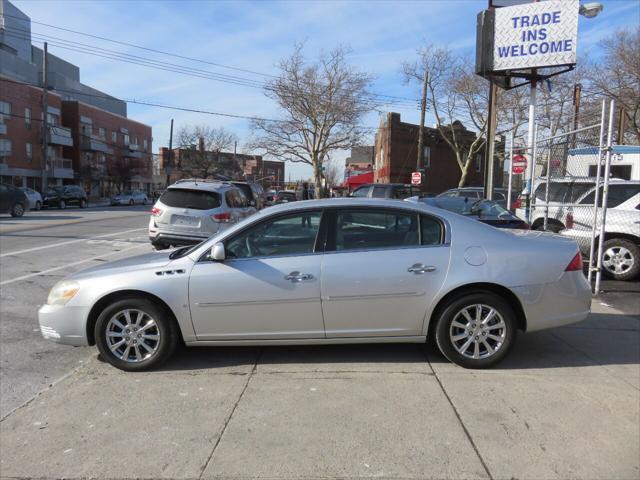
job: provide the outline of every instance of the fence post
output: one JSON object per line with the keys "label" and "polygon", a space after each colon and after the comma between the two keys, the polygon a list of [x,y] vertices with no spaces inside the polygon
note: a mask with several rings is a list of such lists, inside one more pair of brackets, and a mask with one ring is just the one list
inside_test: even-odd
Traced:
{"label": "fence post", "polygon": [[604,146],[605,121],[606,119],[606,99],[602,99],[601,120],[599,139],[598,159],[596,169],[596,186],[594,202],[594,216],[591,234],[588,271],[587,278],[591,285],[594,262],[595,239],[598,220],[598,206],[600,199],[600,188],[599,190],[601,176],[602,162]]}
{"label": "fence post", "polygon": [[598,243],[598,250],[597,267],[595,289],[594,293],[598,294],[600,291],[600,286],[602,271],[603,241],[605,234],[605,228],[607,212],[608,194],[612,146],[613,124],[615,105],[615,101],[611,99],[610,103],[609,120],[607,136],[606,157],[605,164],[602,205],[602,213]]}
{"label": "fence post", "polygon": [[512,163],[513,159],[513,150],[514,134],[512,129],[510,132],[509,167],[508,185],[507,198],[507,210],[511,210],[511,193],[512,187],[513,167]]}

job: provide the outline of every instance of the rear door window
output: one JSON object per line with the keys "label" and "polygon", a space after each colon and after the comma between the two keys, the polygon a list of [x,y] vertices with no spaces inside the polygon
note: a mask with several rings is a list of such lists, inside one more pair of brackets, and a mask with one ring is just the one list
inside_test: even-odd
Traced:
{"label": "rear door window", "polygon": [[364,209],[352,210],[338,210],[336,217],[336,250],[341,251],[345,250],[368,249],[415,246],[419,245],[419,234],[418,215],[413,213],[379,209]]}
{"label": "rear door window", "polygon": [[412,196],[411,189],[410,187],[400,186],[398,187],[394,187],[393,192],[393,198],[396,199],[404,199],[409,197]]}
{"label": "rear door window", "polygon": [[373,188],[372,197],[375,198],[385,198],[386,196],[386,186],[374,186]]}
{"label": "rear door window", "polygon": [[608,202],[607,203],[608,208],[614,208],[618,206],[628,200],[632,197],[640,193],[640,185],[637,184],[633,185],[610,185],[609,188]]}
{"label": "rear door window", "polygon": [[354,197],[367,197],[369,191],[371,187],[369,186],[366,186],[358,188],[352,192],[351,196]]}
{"label": "rear door window", "polygon": [[185,189],[173,188],[165,191],[160,198],[160,202],[170,207],[195,209],[198,210],[208,210],[220,207],[220,195],[216,192]]}

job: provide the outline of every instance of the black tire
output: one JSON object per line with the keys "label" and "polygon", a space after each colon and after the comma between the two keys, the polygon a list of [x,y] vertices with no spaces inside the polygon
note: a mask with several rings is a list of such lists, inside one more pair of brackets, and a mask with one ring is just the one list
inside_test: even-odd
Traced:
{"label": "black tire", "polygon": [[[621,281],[633,280],[640,274],[640,249],[637,244],[629,240],[622,238],[614,238],[604,242],[603,247],[603,271],[607,277]],[[627,262],[632,261],[631,265],[627,266],[620,262],[618,272],[614,271],[615,263],[609,269],[607,262],[611,256],[610,253],[615,253],[621,256],[619,260]],[[613,263],[616,260],[611,257]]]}
{"label": "black tire", "polygon": [[135,205],[134,204],[134,200],[132,199],[130,199],[129,204],[131,206]]}
{"label": "black tire", "polygon": [[35,205],[35,210],[37,211],[41,210],[42,206],[41,202],[39,201],[37,201]]}
{"label": "black tire", "polygon": [[164,243],[156,243],[152,242],[152,246],[155,250],[159,251],[160,250],[164,250],[170,248],[170,246]]}
{"label": "black tire", "polygon": [[11,212],[11,216],[14,217],[22,217],[24,214],[25,209],[24,205],[20,202],[16,202],[12,207]]}
{"label": "black tire", "polygon": [[[552,232],[554,233],[558,233],[565,228],[561,223],[554,221],[548,221],[546,231]],[[532,230],[544,231],[544,220],[540,220],[533,223]]]}
{"label": "black tire", "polygon": [[64,200],[60,200],[59,205],[59,209],[66,209],[66,202]]}
{"label": "black tire", "polygon": [[[509,352],[515,342],[517,325],[515,314],[510,305],[500,297],[490,292],[479,291],[453,298],[441,311],[435,331],[436,344],[444,356],[452,362],[465,368],[478,369],[490,367],[502,360]],[[458,352],[450,336],[453,321],[463,309],[476,305],[483,305],[495,309],[504,322],[504,339],[497,350],[492,355],[477,359],[466,356]],[[460,340],[463,349],[465,338]],[[497,345],[494,340],[490,341],[493,346]],[[475,338],[481,337],[481,331],[475,331],[480,334]],[[480,349],[488,350],[481,345]],[[473,343],[467,348],[473,348]],[[491,340],[485,336],[487,342]],[[467,349],[464,353],[470,353]],[[462,329],[462,333],[467,333]]]}
{"label": "black tire", "polygon": [[81,208],[86,208],[87,206],[87,200],[85,199],[80,199],[79,206]]}
{"label": "black tire", "polygon": [[[145,298],[128,297],[117,301],[110,305],[102,311],[96,323],[94,333],[98,349],[102,357],[113,366],[124,371],[145,371],[159,366],[163,363],[172,355],[178,342],[179,333],[177,327],[166,311]],[[106,334],[110,319],[119,312],[128,309],[136,309],[145,313],[155,320],[159,337],[157,348],[149,357],[137,362],[126,361],[118,357],[112,352],[107,343]]]}

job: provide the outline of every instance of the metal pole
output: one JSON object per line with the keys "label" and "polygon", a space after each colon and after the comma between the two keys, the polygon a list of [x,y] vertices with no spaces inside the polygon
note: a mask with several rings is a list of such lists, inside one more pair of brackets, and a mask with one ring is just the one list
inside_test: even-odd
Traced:
{"label": "metal pole", "polygon": [[511,210],[511,192],[512,188],[513,166],[512,164],[514,155],[513,152],[514,135],[513,130],[510,133],[509,165],[508,187],[507,194],[507,210]]}
{"label": "metal pole", "polygon": [[590,245],[588,271],[587,278],[589,282],[591,282],[594,263],[594,256],[596,232],[598,220],[598,206],[600,199],[600,183],[603,152],[606,114],[606,100],[602,99],[601,120],[598,155],[596,171],[596,186],[594,202],[594,217],[592,227]]}
{"label": "metal pole", "polygon": [[529,177],[527,181],[531,192],[529,196],[530,208],[528,209],[527,222],[531,225],[531,219],[533,215],[533,210],[535,207],[535,178],[534,176],[536,164],[537,150],[537,126],[534,127],[533,144],[531,158],[531,167]]}
{"label": "metal pole", "polygon": [[600,291],[600,285],[602,270],[603,241],[605,234],[606,217],[607,213],[608,193],[612,145],[614,110],[615,112],[615,101],[611,100],[610,104],[609,119],[607,138],[606,154],[603,191],[602,206],[602,216],[598,240],[598,248],[597,267],[595,289],[594,293],[598,294]]}
{"label": "metal pole", "polygon": [[487,135],[485,151],[484,188],[484,197],[489,200],[492,200],[493,196],[494,182],[494,149],[497,121],[497,108],[498,86],[492,81],[490,86],[489,105]]}
{"label": "metal pole", "polygon": [[[545,207],[543,225],[543,230],[546,231],[548,224],[549,202],[550,179],[551,159],[551,142],[549,142],[547,153],[546,175],[545,196]],[[551,129],[553,132],[553,124],[551,124]]]}
{"label": "metal pole", "polygon": [[427,92],[428,76],[428,72],[425,68],[425,71],[423,77],[422,95],[421,102],[421,108],[420,123],[418,137],[418,147],[416,163],[416,171],[420,171],[423,167],[424,134],[424,129],[426,110]]}
{"label": "metal pole", "polygon": [[[536,84],[536,80],[532,80],[531,82],[529,108],[529,118],[527,144],[528,155],[533,156],[534,146],[535,115],[536,105],[536,95],[537,91]],[[525,185],[523,192],[525,203],[525,215],[528,220],[531,216],[530,210],[531,204],[531,198],[533,194],[532,187],[532,181],[535,169],[535,162],[533,158],[528,163],[524,173]]]}
{"label": "metal pole", "polygon": [[48,186],[48,169],[49,165],[48,152],[48,130],[49,132],[47,113],[48,115],[48,45],[46,41],[43,48],[43,52],[42,99],[42,108],[43,116],[42,129],[43,127],[42,136],[42,190],[43,196],[46,191]]}
{"label": "metal pole", "polygon": [[170,131],[169,148],[167,163],[165,166],[166,176],[166,187],[169,187],[170,183],[170,178],[173,167],[173,163],[172,159],[173,155],[172,145],[173,129],[173,124],[175,120],[171,119]]}

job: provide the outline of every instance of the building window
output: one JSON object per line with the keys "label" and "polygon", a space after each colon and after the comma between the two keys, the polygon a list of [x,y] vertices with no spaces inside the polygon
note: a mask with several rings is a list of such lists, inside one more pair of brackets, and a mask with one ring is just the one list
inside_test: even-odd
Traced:
{"label": "building window", "polygon": [[31,127],[31,123],[32,119],[31,117],[32,112],[30,107],[25,107],[24,113],[24,117],[25,123],[26,128],[30,129]]}
{"label": "building window", "polygon": [[55,114],[49,113],[47,113],[47,121],[48,125],[54,126],[58,126],[59,124],[59,116]]}
{"label": "building window", "polygon": [[[12,145],[10,140],[6,139],[1,139],[0,137],[0,157],[7,156],[11,155]],[[1,101],[0,104],[2,103]]]}
{"label": "building window", "polygon": [[148,140],[146,139],[143,140],[143,145],[144,151],[147,151],[148,147]]}
{"label": "building window", "polygon": [[475,168],[476,172],[481,172],[482,168],[482,154],[478,153],[475,158]]}
{"label": "building window", "polygon": [[103,139],[107,138],[106,137],[106,133],[104,128],[100,127],[98,131],[99,136]]}
{"label": "building window", "polygon": [[111,134],[111,141],[115,143],[116,141],[117,143],[117,133],[116,131],[112,131]]}
{"label": "building window", "polygon": [[430,146],[425,146],[423,152],[423,164],[424,168],[428,168],[431,166],[430,163]]}
{"label": "building window", "polygon": [[92,124],[80,123],[81,133],[83,136],[90,137],[90,136],[92,132]]}
{"label": "building window", "polygon": [[125,133],[124,135],[123,133],[123,142],[125,145],[129,145],[130,144],[130,140],[129,135]]}
{"label": "building window", "polygon": [[4,122],[8,117],[11,113],[11,104],[5,101],[0,101],[0,122]]}
{"label": "building window", "polygon": [[32,144],[27,142],[25,145],[26,151],[26,157],[29,162],[31,162],[32,158]]}

